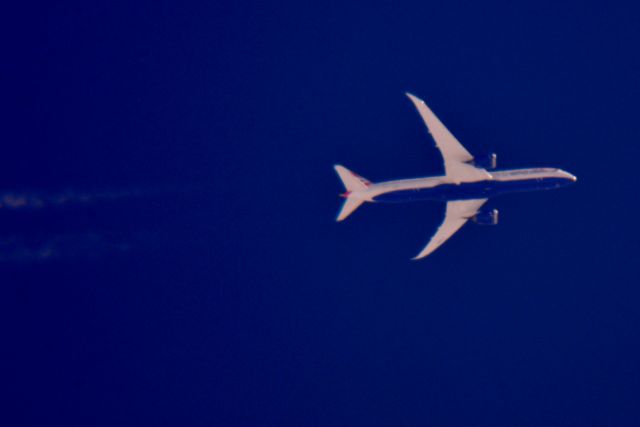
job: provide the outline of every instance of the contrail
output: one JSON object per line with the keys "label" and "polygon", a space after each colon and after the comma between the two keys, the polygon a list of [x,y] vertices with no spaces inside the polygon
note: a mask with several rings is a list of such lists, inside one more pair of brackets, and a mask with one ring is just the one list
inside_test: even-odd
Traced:
{"label": "contrail", "polygon": [[63,259],[79,259],[96,258],[109,255],[124,254],[134,249],[131,243],[132,236],[119,236],[94,232],[84,232],[80,233],[69,233],[40,236],[36,239],[18,235],[0,237],[0,262],[27,262]]}
{"label": "contrail", "polygon": [[38,210],[53,207],[61,207],[79,205],[84,205],[101,202],[112,201],[130,198],[159,196],[168,193],[177,191],[172,188],[166,188],[164,189],[137,189],[117,190],[85,191],[67,190],[53,193],[31,192],[17,192],[13,191],[0,193],[0,210]]}
{"label": "contrail", "polygon": [[[158,203],[138,203],[156,198],[161,201],[166,198],[175,205],[177,196],[194,194],[194,188],[174,187],[158,188],[140,188],[113,190],[78,191],[70,189],[56,192],[30,191],[7,191],[0,193],[0,263],[42,262],[52,260],[69,260],[95,258],[129,253],[156,247],[166,238],[166,219],[161,208],[155,216]],[[106,215],[87,214],[80,208],[94,206]],[[65,218],[74,218],[80,221],[66,221]]]}

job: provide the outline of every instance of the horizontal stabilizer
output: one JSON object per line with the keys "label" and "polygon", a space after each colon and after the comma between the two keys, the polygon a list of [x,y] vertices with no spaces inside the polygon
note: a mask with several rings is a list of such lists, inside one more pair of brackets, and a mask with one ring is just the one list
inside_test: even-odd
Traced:
{"label": "horizontal stabilizer", "polygon": [[340,165],[335,165],[334,168],[338,175],[346,191],[341,195],[346,199],[336,219],[337,221],[341,221],[345,219],[359,207],[364,201],[353,193],[364,190],[366,190],[371,184],[371,182],[344,167]]}
{"label": "horizontal stabilizer", "polygon": [[341,221],[345,219],[359,207],[364,201],[359,199],[356,199],[352,197],[347,197],[335,221]]}
{"label": "horizontal stabilizer", "polygon": [[350,192],[367,189],[366,188],[371,185],[371,182],[346,168],[340,165],[335,165],[334,168],[341,180],[346,190]]}

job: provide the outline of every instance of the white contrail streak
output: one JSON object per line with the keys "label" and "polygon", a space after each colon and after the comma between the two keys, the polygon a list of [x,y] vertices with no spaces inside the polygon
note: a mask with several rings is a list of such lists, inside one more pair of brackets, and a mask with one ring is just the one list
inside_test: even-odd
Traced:
{"label": "white contrail streak", "polygon": [[22,192],[10,192],[0,193],[0,209],[19,210],[23,209],[28,210],[37,210],[50,207],[59,207],[90,204],[100,202],[117,200],[138,197],[146,197],[163,194],[172,191],[167,189],[162,190],[127,189],[129,190],[121,190],[83,191],[70,190],[54,193]]}

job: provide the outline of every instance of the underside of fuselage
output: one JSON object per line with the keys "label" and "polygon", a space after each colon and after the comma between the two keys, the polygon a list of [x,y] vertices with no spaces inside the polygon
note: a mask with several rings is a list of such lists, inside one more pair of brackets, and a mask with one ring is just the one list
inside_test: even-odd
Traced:
{"label": "underside of fuselage", "polygon": [[399,203],[416,201],[433,200],[441,201],[482,199],[495,197],[507,193],[545,190],[558,188],[569,184],[568,180],[563,178],[549,177],[523,180],[512,180],[508,181],[492,180],[456,184],[448,183],[426,188],[415,188],[394,190],[380,194],[374,197],[374,201],[379,202]]}

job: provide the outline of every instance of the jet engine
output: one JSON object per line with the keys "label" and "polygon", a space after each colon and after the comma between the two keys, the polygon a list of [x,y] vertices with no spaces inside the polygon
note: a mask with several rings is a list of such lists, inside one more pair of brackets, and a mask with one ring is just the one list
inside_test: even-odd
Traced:
{"label": "jet engine", "polygon": [[476,224],[481,225],[497,225],[499,217],[498,216],[498,212],[497,208],[492,210],[480,211],[475,215],[471,218]]}
{"label": "jet engine", "polygon": [[484,156],[474,158],[473,162],[474,166],[489,170],[494,170],[497,166],[497,153],[491,153]]}

